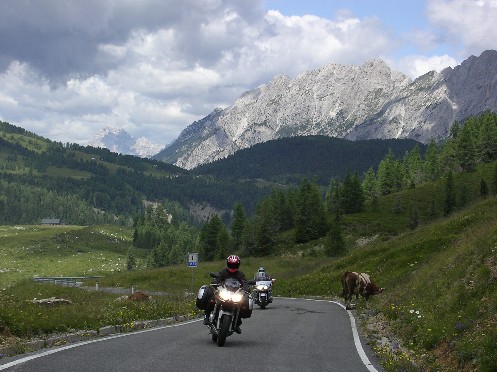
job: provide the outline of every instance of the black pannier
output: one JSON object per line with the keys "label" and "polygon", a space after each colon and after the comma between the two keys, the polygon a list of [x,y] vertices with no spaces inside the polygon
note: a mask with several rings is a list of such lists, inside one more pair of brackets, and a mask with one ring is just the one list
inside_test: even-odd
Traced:
{"label": "black pannier", "polygon": [[208,285],[205,285],[201,286],[198,292],[196,300],[196,307],[201,310],[205,310],[207,307],[210,300],[214,294],[212,288]]}

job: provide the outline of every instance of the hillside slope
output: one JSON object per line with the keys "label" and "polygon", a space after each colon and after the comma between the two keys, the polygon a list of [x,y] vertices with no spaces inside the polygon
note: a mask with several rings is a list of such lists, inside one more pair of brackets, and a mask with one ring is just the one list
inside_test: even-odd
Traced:
{"label": "hillside slope", "polygon": [[323,185],[328,185],[331,179],[342,180],[346,172],[357,173],[360,177],[371,167],[376,170],[379,164],[390,151],[398,158],[402,158],[405,153],[418,146],[422,155],[426,146],[413,140],[375,140],[353,141],[323,136],[305,136],[279,139],[257,144],[247,149],[243,149],[228,157],[193,169],[191,173],[198,174],[211,175],[223,178],[248,179],[262,179],[280,184],[298,184],[303,178],[312,179]]}

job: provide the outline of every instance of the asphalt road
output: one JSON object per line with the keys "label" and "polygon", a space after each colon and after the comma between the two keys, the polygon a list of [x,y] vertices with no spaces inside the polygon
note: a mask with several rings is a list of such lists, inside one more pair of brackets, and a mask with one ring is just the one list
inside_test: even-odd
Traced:
{"label": "asphalt road", "polygon": [[234,334],[227,338],[225,345],[219,348],[212,340],[207,328],[198,320],[155,329],[93,340],[60,348],[46,349],[39,352],[0,360],[0,370],[32,372],[55,371],[59,372],[98,371],[230,371],[338,371],[342,372],[381,371],[374,359],[374,355],[364,342],[358,341],[357,334],[354,340],[353,324],[348,313],[338,303],[295,299],[276,298],[264,311],[255,305],[252,317],[243,321],[242,335]]}

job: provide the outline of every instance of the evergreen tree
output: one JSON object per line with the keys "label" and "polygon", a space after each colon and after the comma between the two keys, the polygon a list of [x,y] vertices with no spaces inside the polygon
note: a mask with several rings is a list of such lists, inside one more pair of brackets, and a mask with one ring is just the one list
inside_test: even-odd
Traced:
{"label": "evergreen tree", "polygon": [[223,259],[227,257],[230,246],[230,236],[228,231],[223,225],[217,235],[217,240],[216,245],[217,245],[215,257],[218,259]]}
{"label": "evergreen tree", "polygon": [[437,145],[432,138],[429,143],[425,153],[423,165],[423,178],[426,180],[435,180],[440,177],[439,162],[439,149]]}
{"label": "evergreen tree", "polygon": [[477,147],[478,161],[484,163],[497,159],[497,115],[486,110],[480,117],[480,125],[476,147]]}
{"label": "evergreen tree", "polygon": [[392,151],[390,149],[389,152],[384,159],[380,162],[378,170],[378,181],[380,193],[381,195],[385,195],[401,190],[404,180],[403,168],[402,164],[395,159]]}
{"label": "evergreen tree", "polygon": [[207,222],[202,225],[200,236],[200,247],[201,253],[203,260],[208,261],[212,261],[216,257],[216,253],[219,247],[219,234],[224,233],[221,231],[225,228],[219,216],[216,214],[207,221]]}
{"label": "evergreen tree", "polygon": [[405,186],[408,188],[413,188],[419,184],[423,181],[422,162],[420,150],[419,145],[416,146],[406,153],[403,159],[403,168],[405,171]]}
{"label": "evergreen tree", "polygon": [[357,173],[355,173],[352,178],[352,191],[354,195],[355,199],[353,206],[353,213],[358,213],[363,211],[364,210],[364,206],[365,198],[361,183],[358,177]]}
{"label": "evergreen tree", "polygon": [[344,179],[343,183],[341,199],[343,204],[342,206],[344,213],[353,213],[355,205],[355,197],[356,197],[353,183],[351,174],[347,169]]}
{"label": "evergreen tree", "polygon": [[351,176],[349,172],[347,172],[344,181],[342,191],[342,195],[341,199],[343,203],[343,209],[345,213],[356,213],[361,212],[364,208],[364,203],[365,197],[359,180],[357,174]]}
{"label": "evergreen tree", "polygon": [[450,138],[445,141],[443,146],[440,152],[439,163],[439,170],[441,174],[445,174],[449,171],[459,171],[459,162],[456,155],[456,143],[454,139]]}
{"label": "evergreen tree", "polygon": [[327,222],[321,195],[318,186],[305,179],[304,178],[299,191],[299,197],[297,203],[297,209],[298,207],[295,223],[295,238],[296,242],[303,243],[316,239],[325,235],[327,230]]}
{"label": "evergreen tree", "polygon": [[342,199],[344,193],[342,184],[335,179],[331,179],[326,196],[326,201],[325,201],[327,213],[331,216],[341,216],[344,212],[343,208],[344,202]]}
{"label": "evergreen tree", "polygon": [[127,255],[126,266],[128,271],[131,270],[136,267],[136,260],[135,251],[133,247],[132,247],[128,250]]}
{"label": "evergreen tree", "polygon": [[475,138],[473,132],[474,126],[473,121],[468,119],[465,124],[459,132],[458,137],[456,141],[456,156],[460,166],[463,171],[469,172],[474,170],[476,165],[476,147],[474,142]]}
{"label": "evergreen tree", "polygon": [[255,256],[257,251],[257,240],[254,226],[255,224],[254,222],[249,220],[246,224],[243,232],[242,241],[242,245],[243,251],[245,256]]}
{"label": "evergreen tree", "polygon": [[244,208],[241,203],[237,203],[234,208],[233,218],[232,220],[231,229],[232,249],[237,250],[242,246],[242,239],[244,230],[247,223],[247,219]]}
{"label": "evergreen tree", "polygon": [[254,255],[259,256],[264,256],[269,254],[272,252],[275,241],[276,234],[281,231],[280,214],[280,205],[278,205],[278,198],[275,197],[277,193],[273,193],[269,196],[259,201],[254,215],[253,222],[254,222],[253,226],[255,230],[256,247]]}
{"label": "evergreen tree", "polygon": [[293,209],[291,205],[290,199],[283,190],[277,189],[272,192],[270,196],[272,198],[274,206],[275,216],[277,224],[277,231],[284,231],[288,230],[292,228],[294,222]]}
{"label": "evergreen tree", "polygon": [[377,197],[379,192],[378,189],[378,184],[375,173],[373,167],[370,167],[366,173],[364,175],[362,183],[362,189],[366,200],[372,200],[376,195]]}

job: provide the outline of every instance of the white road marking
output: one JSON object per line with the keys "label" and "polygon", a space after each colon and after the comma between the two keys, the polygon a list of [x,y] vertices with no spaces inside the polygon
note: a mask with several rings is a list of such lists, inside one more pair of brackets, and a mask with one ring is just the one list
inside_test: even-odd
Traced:
{"label": "white road marking", "polygon": [[[136,334],[154,331],[167,328],[180,326],[199,321],[200,319],[193,320],[177,324],[159,327],[128,333],[120,334],[96,339],[82,342],[75,344],[61,347],[56,349],[52,349],[41,353],[16,360],[0,366],[0,371],[29,361],[72,348],[84,345],[121,337],[130,336]],[[345,309],[345,306],[340,303],[335,301],[324,300],[304,299],[309,301],[326,302],[335,303],[347,311],[350,319],[354,342],[357,351],[363,363],[370,372],[378,372],[369,360],[362,346],[354,317],[351,311]],[[287,299],[302,300],[298,298],[291,298],[283,297]]]}
{"label": "white road marking", "polygon": [[200,319],[196,319],[194,320],[188,321],[171,325],[164,326],[152,328],[148,329],[129,333],[125,333],[99,338],[61,347],[45,351],[38,354],[32,355],[1,365],[0,366],[0,371],[32,360],[53,354],[62,351],[81,346],[93,343],[100,342],[111,339],[122,337],[130,336],[136,334],[143,333],[160,330],[162,329],[180,326],[188,324],[202,320]]}
{"label": "white road marking", "polygon": [[[353,333],[354,343],[357,351],[363,363],[369,371],[374,372],[378,372],[378,371],[369,360],[362,346],[358,332],[356,324],[355,319],[351,311],[346,309],[344,305],[336,301],[308,299],[307,299],[305,300],[311,301],[324,302],[328,302],[333,303],[338,305],[347,311],[350,319],[352,332]],[[286,298],[289,299],[299,299],[297,298]]]}

